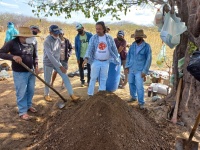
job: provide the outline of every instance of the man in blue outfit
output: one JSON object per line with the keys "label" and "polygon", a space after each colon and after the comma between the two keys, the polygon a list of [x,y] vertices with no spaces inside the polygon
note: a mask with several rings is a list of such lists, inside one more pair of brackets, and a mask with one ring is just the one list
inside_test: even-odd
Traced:
{"label": "man in blue outfit", "polygon": [[[76,27],[76,29],[78,33],[76,37],[75,38],[75,51],[77,59],[77,64],[78,62],[80,76],[81,86],[83,87],[85,85],[84,74],[84,68],[82,66],[84,59],[85,54],[88,47],[89,41],[92,36],[92,33],[84,31],[84,26],[83,28],[82,24],[77,24]],[[90,64],[87,64],[87,82],[89,86],[90,79],[90,75],[91,69]]]}
{"label": "man in blue outfit", "polygon": [[150,45],[144,41],[144,38],[148,37],[145,35],[143,30],[136,30],[134,34],[131,35],[132,38],[135,38],[135,42],[132,43],[128,52],[127,57],[125,68],[126,73],[128,73],[128,79],[130,91],[131,99],[127,102],[133,102],[137,100],[138,97],[138,100],[140,109],[143,109],[144,107],[145,102],[144,99],[144,89],[143,85],[144,79],[150,68],[152,59],[152,54]]}

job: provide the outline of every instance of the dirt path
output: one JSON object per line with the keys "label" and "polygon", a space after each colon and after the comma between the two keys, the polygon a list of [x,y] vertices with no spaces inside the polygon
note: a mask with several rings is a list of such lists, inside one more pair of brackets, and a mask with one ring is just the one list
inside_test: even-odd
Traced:
{"label": "dirt path", "polygon": [[[53,103],[48,103],[44,100],[43,95],[43,91],[44,85],[38,79],[36,82],[36,86],[35,95],[33,99],[34,106],[38,109],[38,114],[31,114],[34,118],[30,121],[23,121],[18,117],[16,104],[15,97],[15,92],[12,78],[2,81],[0,81],[0,144],[0,150],[6,150],[13,149],[17,150],[28,149],[36,143],[38,143],[38,137],[44,134],[39,130],[43,125],[50,126],[52,125],[47,123],[54,117],[55,121],[59,121],[59,112],[61,116],[69,112],[68,117],[62,122],[68,122],[67,118],[74,115],[73,113],[85,103],[86,103],[85,99],[87,98],[87,87],[80,87],[80,83],[79,78],[75,76],[76,77],[70,78],[75,94],[79,95],[82,97],[80,102],[77,104],[71,103],[69,102],[64,110],[59,110],[56,104],[57,102],[61,101],[59,97],[51,91],[51,95],[53,98]],[[183,127],[175,126],[165,121],[161,124],[157,125],[155,123],[155,128],[153,128],[153,122],[150,126],[154,129],[158,128],[169,135],[170,139],[169,140],[171,143],[172,137],[174,138],[178,135],[184,137],[188,137],[188,126],[190,129],[192,125],[188,125],[187,128]],[[125,89],[119,89],[114,93],[118,96],[124,101],[129,100],[129,90],[127,85]],[[149,120],[148,115],[152,115],[147,111],[143,112],[137,109],[137,102],[128,108],[137,110],[136,118],[140,116],[145,120]],[[60,86],[61,82],[61,78],[58,76],[55,84],[55,88],[65,97],[70,98],[65,90],[61,90]],[[144,129],[148,129],[148,124],[144,124],[147,122],[140,122]],[[61,121],[58,125],[54,121],[53,124],[56,128],[60,129]],[[196,135],[196,140],[200,141],[200,136],[199,131]],[[152,107],[150,102],[147,98],[147,107]],[[76,69],[76,66],[74,65],[69,72]],[[12,76],[12,71],[8,73]],[[78,124],[74,126],[80,128]],[[39,75],[43,78],[43,74]],[[116,139],[117,143],[120,139]],[[139,150],[143,147],[138,147]],[[131,144],[129,148],[133,147]],[[77,123],[81,124],[81,121]],[[59,136],[55,137],[59,139]],[[68,135],[66,138],[70,138]],[[83,126],[85,126],[84,123],[83,121]],[[97,93],[97,86],[96,91]]]}

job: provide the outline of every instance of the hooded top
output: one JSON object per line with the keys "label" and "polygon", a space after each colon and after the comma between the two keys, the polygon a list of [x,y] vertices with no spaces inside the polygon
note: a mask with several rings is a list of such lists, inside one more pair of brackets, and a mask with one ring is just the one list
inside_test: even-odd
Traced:
{"label": "hooded top", "polygon": [[15,28],[13,23],[11,22],[9,22],[7,26],[8,30],[7,28],[6,35],[5,42],[7,42],[15,38],[14,35],[18,35],[19,33],[20,32],[16,29]]}

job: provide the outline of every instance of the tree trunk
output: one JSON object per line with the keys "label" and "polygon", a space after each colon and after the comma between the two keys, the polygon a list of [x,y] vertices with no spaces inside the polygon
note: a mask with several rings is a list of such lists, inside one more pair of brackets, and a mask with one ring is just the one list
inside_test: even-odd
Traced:
{"label": "tree trunk", "polygon": [[175,100],[175,96],[178,83],[178,59],[179,59],[185,56],[185,61],[183,71],[184,76],[183,77],[183,82],[181,98],[179,109],[179,113],[181,120],[187,124],[193,124],[195,119],[197,115],[200,110],[200,102],[199,98],[200,94],[200,83],[192,77],[186,69],[189,61],[189,57],[190,57],[188,53],[189,48],[187,45],[188,41],[192,41],[192,42],[196,43],[197,46],[200,47],[200,39],[199,35],[200,25],[200,4],[199,0],[176,0],[179,12],[178,13],[181,18],[182,21],[185,22],[188,28],[188,31],[181,35],[181,40],[180,44],[176,47],[174,54],[173,63],[174,67],[173,71],[175,75],[175,83],[171,94],[172,94]]}

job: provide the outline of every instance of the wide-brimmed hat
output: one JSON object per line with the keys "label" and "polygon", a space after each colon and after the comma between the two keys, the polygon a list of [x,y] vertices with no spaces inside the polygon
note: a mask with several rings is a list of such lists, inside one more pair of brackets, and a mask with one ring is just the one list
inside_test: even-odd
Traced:
{"label": "wide-brimmed hat", "polygon": [[141,37],[142,38],[147,38],[147,36],[145,35],[143,30],[141,29],[136,29],[134,34],[131,35],[131,38]]}
{"label": "wide-brimmed hat", "polygon": [[19,27],[19,34],[17,35],[13,35],[16,37],[39,37],[37,35],[33,35],[32,32],[29,27]]}

